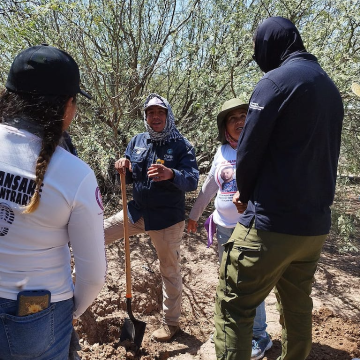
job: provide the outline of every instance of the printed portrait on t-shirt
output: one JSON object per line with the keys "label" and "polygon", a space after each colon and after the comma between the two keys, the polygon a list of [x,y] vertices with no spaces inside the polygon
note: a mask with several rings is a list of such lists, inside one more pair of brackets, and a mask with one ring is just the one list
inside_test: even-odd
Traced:
{"label": "printed portrait on t-shirt", "polygon": [[219,165],[216,172],[216,182],[218,183],[219,187],[221,193],[234,193],[238,190],[237,189],[235,174],[235,164],[232,164],[227,162],[227,163]]}

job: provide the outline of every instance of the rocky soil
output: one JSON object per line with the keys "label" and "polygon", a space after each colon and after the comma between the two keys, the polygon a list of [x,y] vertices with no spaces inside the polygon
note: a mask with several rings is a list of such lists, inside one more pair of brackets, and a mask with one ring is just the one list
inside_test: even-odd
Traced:
{"label": "rocky soil", "polygon": [[[140,351],[136,353],[130,344],[119,342],[120,334],[127,314],[125,300],[125,272],[123,241],[117,242],[107,248],[108,264],[108,272],[106,284],[97,299],[83,316],[76,327],[81,339],[82,351],[78,352],[82,359],[132,359],[153,360],[178,359],[215,360],[214,345],[208,340],[213,331],[214,296],[218,278],[218,270],[216,240],[211,248],[207,248],[205,231],[202,225],[209,213],[204,213],[197,234],[184,234],[181,258],[183,281],[184,287],[182,304],[181,331],[170,343],[156,343],[151,338],[151,333],[161,325],[161,303],[162,293],[159,266],[155,250],[146,234],[130,238],[133,287],[132,309],[136,318],[147,323],[146,330]],[[359,256],[355,253],[340,254],[334,250],[334,238],[330,236],[323,251],[316,275],[313,291],[314,308],[313,319],[313,347],[308,360],[349,360],[360,356],[360,267]],[[280,334],[281,330],[278,320],[275,296],[271,293],[266,301],[268,329],[273,341],[273,347],[266,353],[265,360],[276,360],[281,352]],[[191,208],[193,199],[189,199],[187,211]]]}

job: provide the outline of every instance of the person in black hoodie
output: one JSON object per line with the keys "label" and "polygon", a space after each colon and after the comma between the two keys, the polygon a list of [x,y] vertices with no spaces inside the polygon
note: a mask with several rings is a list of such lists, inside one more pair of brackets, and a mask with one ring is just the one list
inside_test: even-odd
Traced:
{"label": "person in black hoodie", "polygon": [[[252,326],[256,308],[275,286],[280,309],[280,322],[283,327],[283,342],[281,360],[303,360],[308,356],[312,343],[312,300],[310,296],[313,279],[322,247],[331,226],[331,206],[334,196],[343,117],[343,105],[339,91],[317,61],[316,57],[306,51],[298,30],[290,20],[280,17],[270,17],[260,24],[254,37],[254,59],[265,74],[256,86],[251,97],[246,122],[238,143],[236,177],[238,189],[233,201],[242,215],[230,239],[226,242],[217,290],[215,316],[215,346],[218,360],[249,360],[251,355]],[[256,359],[264,357],[265,350]]]}

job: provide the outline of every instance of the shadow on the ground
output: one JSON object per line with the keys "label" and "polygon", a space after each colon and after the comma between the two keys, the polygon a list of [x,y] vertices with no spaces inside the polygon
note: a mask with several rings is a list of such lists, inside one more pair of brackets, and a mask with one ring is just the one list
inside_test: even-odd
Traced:
{"label": "shadow on the ground", "polygon": [[167,359],[182,354],[187,354],[196,355],[200,348],[203,344],[196,336],[189,334],[183,331],[180,331],[178,335],[177,335],[175,339],[177,343],[184,345],[184,347],[179,348],[181,349],[176,349],[160,351],[159,354],[158,358],[161,359]]}
{"label": "shadow on the ground", "polygon": [[[351,360],[352,356],[347,352],[342,350],[336,349],[327,345],[323,345],[318,343],[313,343],[312,350],[306,360]],[[273,347],[267,351],[264,360],[277,360],[281,353],[281,342],[278,340],[273,340]]]}
{"label": "shadow on the ground", "polygon": [[342,350],[336,349],[330,346],[317,343],[313,343],[312,350],[310,354],[307,359],[308,360],[350,360],[353,358],[352,357],[349,353]]}
{"label": "shadow on the ground", "polygon": [[325,246],[320,258],[313,286],[313,297],[321,298],[326,306],[331,307],[337,313],[342,314],[343,317],[347,317],[354,320],[360,318],[360,305],[356,295],[360,288],[360,284],[358,280],[360,276],[360,267],[358,261],[358,255],[333,253]]}

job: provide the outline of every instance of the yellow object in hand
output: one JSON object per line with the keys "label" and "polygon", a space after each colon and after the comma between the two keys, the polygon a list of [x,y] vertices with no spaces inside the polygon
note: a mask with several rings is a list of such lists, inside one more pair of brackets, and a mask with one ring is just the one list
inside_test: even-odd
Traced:
{"label": "yellow object in hand", "polygon": [[357,83],[353,83],[351,87],[352,91],[358,96],[360,97],[360,85]]}
{"label": "yellow object in hand", "polygon": [[163,165],[164,164],[164,160],[158,159],[156,160],[156,164],[162,164]]}

